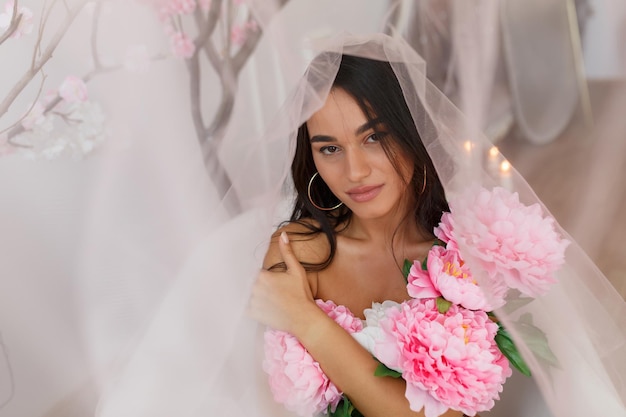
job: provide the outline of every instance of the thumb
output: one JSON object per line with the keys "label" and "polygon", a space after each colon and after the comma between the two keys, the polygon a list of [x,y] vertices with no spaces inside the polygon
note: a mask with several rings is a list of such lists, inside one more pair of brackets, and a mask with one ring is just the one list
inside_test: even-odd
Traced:
{"label": "thumb", "polygon": [[300,263],[293,252],[287,233],[283,231],[280,235],[279,240],[279,250],[287,268],[289,270],[297,269],[302,267]]}

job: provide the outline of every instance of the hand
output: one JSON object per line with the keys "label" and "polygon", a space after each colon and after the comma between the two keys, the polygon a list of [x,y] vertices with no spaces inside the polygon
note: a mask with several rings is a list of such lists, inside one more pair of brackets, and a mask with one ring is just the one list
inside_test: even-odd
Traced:
{"label": "hand", "polygon": [[253,288],[249,306],[249,315],[254,319],[274,329],[286,331],[296,336],[306,330],[307,325],[317,312],[321,312],[314,301],[305,270],[294,254],[286,233],[282,232],[278,241],[278,245],[281,257],[286,266],[286,271],[261,271]]}

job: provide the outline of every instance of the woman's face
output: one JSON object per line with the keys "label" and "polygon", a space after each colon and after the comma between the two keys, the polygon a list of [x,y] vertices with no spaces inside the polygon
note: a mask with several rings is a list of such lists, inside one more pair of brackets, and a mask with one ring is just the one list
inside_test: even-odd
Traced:
{"label": "woman's face", "polygon": [[402,176],[393,166],[379,140],[388,134],[381,123],[370,122],[354,99],[342,89],[333,88],[324,106],[310,118],[307,122],[314,162],[321,177],[335,195],[359,217],[364,219],[381,218],[393,211],[399,204],[405,194],[413,172],[411,162],[399,152],[397,158]]}

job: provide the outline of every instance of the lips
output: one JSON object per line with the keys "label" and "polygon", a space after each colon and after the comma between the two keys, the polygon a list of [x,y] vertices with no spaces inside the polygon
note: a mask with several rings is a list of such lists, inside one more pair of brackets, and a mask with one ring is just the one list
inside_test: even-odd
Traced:
{"label": "lips", "polygon": [[381,191],[384,184],[378,184],[380,185],[364,186],[356,187],[351,189],[346,192],[351,199],[356,202],[361,203],[369,201],[375,198]]}

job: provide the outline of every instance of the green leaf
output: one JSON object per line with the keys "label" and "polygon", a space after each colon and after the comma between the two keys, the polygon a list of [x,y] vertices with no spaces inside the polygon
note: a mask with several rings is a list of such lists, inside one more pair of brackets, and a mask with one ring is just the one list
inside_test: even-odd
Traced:
{"label": "green leaf", "polygon": [[558,360],[550,348],[546,334],[533,324],[530,312],[522,315],[516,324],[515,328],[518,333],[523,339],[530,350],[536,357],[546,362],[550,365],[559,368],[560,366]]}
{"label": "green leaf", "polygon": [[531,373],[530,369],[520,354],[506,329],[500,325],[495,338],[496,343],[502,353],[518,371],[527,376],[531,376]]}
{"label": "green leaf", "polygon": [[536,299],[522,295],[518,290],[509,290],[506,299],[506,304],[502,308],[502,310],[509,314],[510,314],[525,306],[529,304]]}
{"label": "green leaf", "polygon": [[343,396],[336,408],[335,412],[331,412],[331,406],[329,405],[327,409],[327,413],[331,417],[351,417],[351,408],[353,408],[351,402],[344,396]]}
{"label": "green leaf", "polygon": [[440,296],[436,299],[436,303],[438,310],[441,314],[446,314],[450,307],[451,307],[452,303],[448,301],[444,298]]}
{"label": "green leaf", "polygon": [[445,242],[437,238],[434,241],[433,246],[443,246],[445,248],[447,246]]}
{"label": "green leaf", "polygon": [[407,259],[405,259],[403,265],[402,271],[406,282],[408,283],[408,276],[410,272],[410,270],[413,264],[412,263],[412,262]]}
{"label": "green leaf", "polygon": [[426,270],[428,269],[427,266],[428,254],[424,259],[421,265],[422,270]]}
{"label": "green leaf", "polygon": [[391,369],[382,363],[379,363],[379,364],[375,371],[374,375],[377,376],[382,377],[386,377],[386,376],[395,378],[399,378],[403,375],[401,373]]}
{"label": "green leaf", "polygon": [[344,395],[339,403],[336,408],[335,412],[331,412],[331,409],[330,405],[328,406],[326,414],[327,414],[331,417],[364,417],[354,406],[348,398]]}
{"label": "green leaf", "polygon": [[352,413],[351,417],[365,417],[358,409],[354,408]]}

